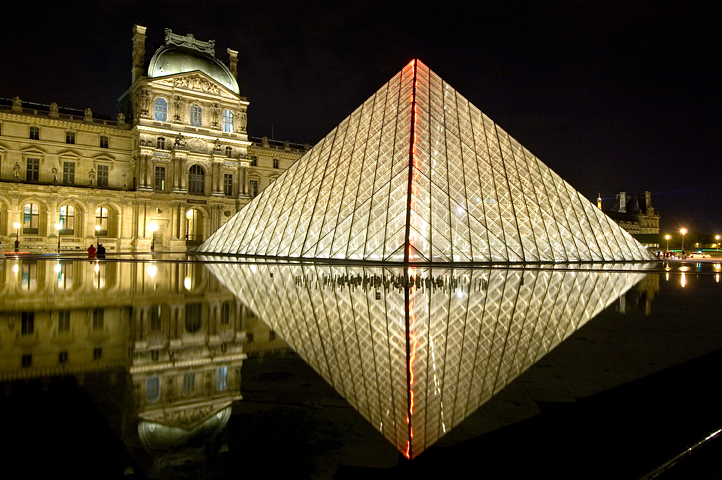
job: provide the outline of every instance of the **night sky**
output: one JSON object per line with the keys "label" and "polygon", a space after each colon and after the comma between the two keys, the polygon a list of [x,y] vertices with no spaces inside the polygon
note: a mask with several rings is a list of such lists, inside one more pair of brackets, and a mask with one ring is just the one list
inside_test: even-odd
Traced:
{"label": "night sky", "polygon": [[314,144],[414,58],[418,58],[587,197],[613,198],[618,191],[637,193],[652,190],[653,204],[662,216],[662,234],[685,226],[695,233],[722,233],[722,170],[719,165],[722,148],[722,99],[719,70],[722,63],[722,36],[719,11],[687,2],[393,2],[389,0],[357,2],[128,1],[106,2],[42,2],[34,6],[16,1],[4,6],[4,20],[0,35],[0,97],[45,103],[115,115],[115,103],[130,83],[132,26],[136,23],[148,27],[146,49],[152,51],[163,43],[165,27],[179,34],[193,33],[200,40],[215,39],[217,56],[225,59],[225,48],[238,49],[240,93],[249,99],[249,135]]}

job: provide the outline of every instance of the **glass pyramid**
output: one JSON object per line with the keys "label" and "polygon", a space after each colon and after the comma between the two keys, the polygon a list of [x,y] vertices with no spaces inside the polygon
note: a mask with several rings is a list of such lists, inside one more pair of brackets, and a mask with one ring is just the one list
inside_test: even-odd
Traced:
{"label": "glass pyramid", "polygon": [[543,262],[638,261],[655,259],[652,254],[560,177],[418,60],[415,59],[200,246],[202,252],[271,257],[406,262]]}
{"label": "glass pyramid", "polygon": [[252,264],[230,262],[205,264],[212,273],[285,341],[392,444],[409,459],[417,456],[647,275],[644,271],[632,270],[631,264],[607,264],[578,268],[568,265],[559,269],[454,269],[421,267],[365,268],[348,266]]}

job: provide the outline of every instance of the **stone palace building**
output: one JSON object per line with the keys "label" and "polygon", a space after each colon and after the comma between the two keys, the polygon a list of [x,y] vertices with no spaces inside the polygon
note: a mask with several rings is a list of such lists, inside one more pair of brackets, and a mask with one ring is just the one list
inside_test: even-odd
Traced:
{"label": "stone palace building", "polygon": [[116,119],[90,111],[27,102],[17,98],[0,100],[0,239],[6,252],[17,239],[22,250],[85,250],[90,244],[103,243],[109,251],[194,248],[307,151],[310,146],[247,136],[247,99],[240,94],[237,78],[237,52],[228,48],[225,63],[215,57],[215,41],[202,41],[165,30],[165,44],[151,55],[145,55],[146,27],[133,27],[131,85],[119,99]]}

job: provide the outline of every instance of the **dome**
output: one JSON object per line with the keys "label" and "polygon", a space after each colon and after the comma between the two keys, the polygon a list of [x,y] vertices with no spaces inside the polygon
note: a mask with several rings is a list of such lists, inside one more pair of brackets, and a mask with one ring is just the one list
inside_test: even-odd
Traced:
{"label": "dome", "polygon": [[240,94],[238,83],[227,67],[217,59],[212,56],[194,49],[186,48],[174,45],[167,45],[158,49],[151,59],[148,69],[148,77],[153,78],[189,72],[198,71],[202,72],[209,76],[235,93]]}
{"label": "dome", "polygon": [[150,448],[166,448],[171,446],[192,445],[198,445],[209,441],[217,435],[227,423],[230,417],[232,408],[229,406],[217,412],[195,427],[187,429],[179,426],[171,426],[149,421],[141,420],[138,425],[138,431],[140,439],[143,445]]}

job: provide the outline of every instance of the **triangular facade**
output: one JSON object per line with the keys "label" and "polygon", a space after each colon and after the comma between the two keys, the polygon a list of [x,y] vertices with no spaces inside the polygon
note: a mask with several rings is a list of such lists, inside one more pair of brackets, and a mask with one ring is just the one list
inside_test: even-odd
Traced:
{"label": "triangular facade", "polygon": [[537,262],[638,261],[655,259],[651,253],[497,125],[419,61],[415,59],[213,235],[199,249],[204,252],[294,258],[408,262]]}
{"label": "triangular facade", "polygon": [[215,262],[205,264],[226,287],[254,312],[408,459],[419,455],[644,277],[645,273],[623,264],[607,264],[599,270],[566,268],[558,270],[532,269],[471,269],[351,267],[312,264],[280,265]]}

